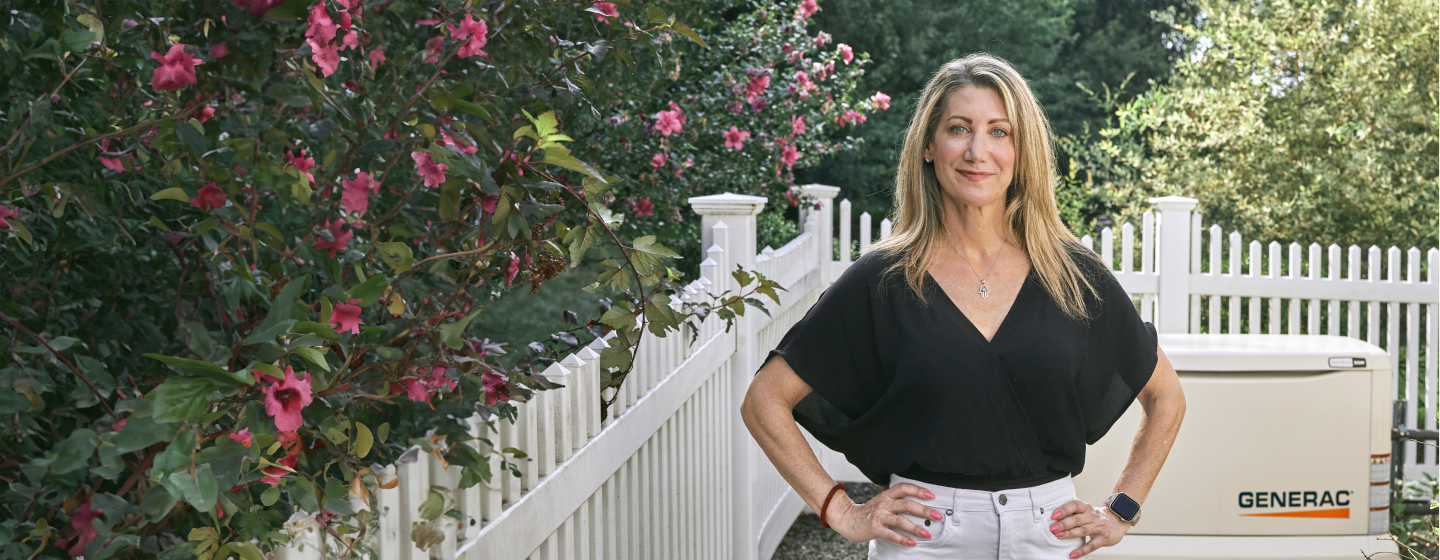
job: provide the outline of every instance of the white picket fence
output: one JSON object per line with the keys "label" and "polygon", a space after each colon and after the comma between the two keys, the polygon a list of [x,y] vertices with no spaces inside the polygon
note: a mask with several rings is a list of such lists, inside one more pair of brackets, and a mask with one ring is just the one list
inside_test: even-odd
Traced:
{"label": "white picket fence", "polygon": [[[765,198],[728,194],[690,199],[702,222],[702,246],[707,248],[699,277],[684,288],[681,299],[738,288],[729,274],[737,265],[763,273],[789,289],[770,313],[748,312],[728,333],[715,315],[699,324],[700,337],[644,335],[633,371],[617,396],[599,391],[599,351],[608,345],[601,339],[549,367],[543,375],[565,386],[517,404],[518,422],[467,420],[472,436],[489,438],[494,448],[472,441],[497,474],[490,483],[458,491],[459,469],[416,447],[381,476],[399,478],[399,485],[379,492],[379,530],[362,540],[382,560],[520,559],[560,560],[680,558],[760,560],[769,558],[804,505],[764,457],[738,418],[739,403],[763,357],[851,262],[850,202],[839,202],[839,232],[833,231],[837,187],[809,185],[803,191],[819,199],[818,209],[801,212],[802,233],[782,247],[756,251],[756,215],[765,207]],[[1269,245],[1267,254],[1258,241],[1243,246],[1239,232],[1227,235],[1212,225],[1207,240],[1194,199],[1170,197],[1151,200],[1159,214],[1145,213],[1137,245],[1134,225],[1122,225],[1118,253],[1112,228],[1103,229],[1098,252],[1136,302],[1143,317],[1163,332],[1334,334],[1361,338],[1387,349],[1397,367],[1396,398],[1409,401],[1404,424],[1414,429],[1436,429],[1436,312],[1440,294],[1434,274],[1440,258],[1432,247],[1422,267],[1420,250],[1370,248],[1363,263],[1360,248],[1329,248]],[[351,546],[319,530],[312,519],[292,524],[295,543],[275,556],[286,560],[323,558]],[[414,546],[408,532],[420,521],[418,507],[436,489],[463,518],[436,520],[443,541],[425,551]],[[822,463],[838,480],[864,481],[857,469],[811,440]],[[1436,456],[1422,447],[1406,457],[1406,478],[1435,470]],[[527,452],[520,479],[500,472],[500,451],[511,446]],[[858,241],[862,253],[872,243],[871,216],[861,214]],[[600,398],[615,398],[608,419],[600,421]],[[881,221],[879,237],[889,236],[890,221]],[[831,242],[837,238],[842,249],[837,260]]]}

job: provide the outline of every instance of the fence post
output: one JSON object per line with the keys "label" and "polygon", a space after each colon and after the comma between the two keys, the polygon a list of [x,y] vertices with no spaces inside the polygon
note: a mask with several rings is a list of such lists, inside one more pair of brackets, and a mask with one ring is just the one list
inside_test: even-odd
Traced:
{"label": "fence post", "polygon": [[1156,270],[1158,274],[1158,298],[1156,324],[1159,333],[1188,333],[1189,288],[1191,240],[1190,213],[1198,204],[1198,199],[1175,196],[1168,196],[1148,199],[1159,214],[1160,221],[1158,261]]}
{"label": "fence post", "polygon": [[[730,514],[731,524],[728,538],[733,539],[733,558],[740,560],[754,560],[758,554],[757,540],[759,520],[753,518],[754,488],[758,447],[753,441],[740,418],[739,409],[754,372],[759,367],[755,337],[755,313],[737,318],[734,330],[735,350],[730,359],[731,402],[726,404],[731,433],[729,444],[732,479],[728,482],[733,491]],[[756,215],[763,211],[767,198],[727,193],[688,199],[693,209],[702,219],[702,247],[709,247],[716,243],[714,226],[718,223],[726,224],[725,270],[718,271],[717,291],[740,289],[730,273],[738,265],[752,271],[755,267]]]}
{"label": "fence post", "polygon": [[839,187],[812,184],[801,187],[802,193],[814,196],[819,200],[820,210],[802,209],[801,224],[807,218],[810,213],[819,213],[819,235],[817,240],[818,252],[817,258],[821,269],[821,282],[827,285],[835,279],[831,277],[833,267],[829,264],[832,260],[834,232],[834,200],[840,191]]}

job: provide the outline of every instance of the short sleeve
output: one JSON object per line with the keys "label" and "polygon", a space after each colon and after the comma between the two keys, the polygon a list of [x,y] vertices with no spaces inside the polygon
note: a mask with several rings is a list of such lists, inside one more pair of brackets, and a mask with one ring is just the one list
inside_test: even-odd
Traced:
{"label": "short sleeve", "polygon": [[1102,271],[1092,277],[1099,293],[1099,302],[1091,308],[1096,311],[1088,324],[1088,340],[1083,367],[1077,386],[1085,420],[1087,444],[1095,444],[1126,411],[1148,382],[1158,362],[1156,330],[1152,324],[1141,319],[1130,296],[1109,271]]}
{"label": "short sleeve", "polygon": [[845,271],[819,298],[802,319],[791,328],[766,359],[781,356],[795,373],[812,388],[813,393],[796,406],[795,413],[801,424],[819,437],[867,412],[888,385],[877,340],[874,312],[875,283],[884,264],[873,252],[864,256]]}

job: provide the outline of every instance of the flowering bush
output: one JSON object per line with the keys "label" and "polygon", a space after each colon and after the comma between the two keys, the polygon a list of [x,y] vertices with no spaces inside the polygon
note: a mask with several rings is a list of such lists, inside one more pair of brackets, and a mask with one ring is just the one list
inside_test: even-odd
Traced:
{"label": "flowering bush", "polygon": [[858,92],[857,84],[870,58],[834,41],[828,33],[809,29],[810,18],[819,8],[814,0],[799,2],[758,2],[736,20],[706,39],[709,49],[682,39],[678,30],[661,31],[653,40],[660,61],[644,79],[610,85],[597,78],[593,100],[603,120],[581,123],[576,138],[586,142],[583,153],[587,160],[635,179],[614,189],[631,221],[620,231],[665,232],[679,244],[699,235],[673,231],[696,221],[684,219],[686,197],[727,192],[763,195],[786,205],[788,188],[794,183],[793,169],[818,163],[823,156],[855,148],[856,142],[848,137],[833,142],[827,129],[855,127],[867,121],[867,113],[889,109],[889,97],[881,92]]}
{"label": "flowering bush", "polygon": [[[145,557],[255,558],[286,541],[285,521],[313,516],[351,554],[369,554],[361,537],[374,526],[375,463],[388,463],[417,443],[463,468],[462,487],[500,475],[467,446],[462,419],[477,414],[491,423],[514,419],[514,402],[553,386],[536,372],[588,336],[617,333],[601,359],[607,386],[623,383],[643,328],[663,337],[692,315],[732,317],[759,293],[775,298],[776,285],[758,277],[744,291],[676,310],[670,299],[677,273],[666,266],[676,254],[652,238],[616,235],[622,216],[606,205],[627,169],[573,151],[569,131],[599,113],[583,83],[617,61],[640,58],[671,32],[701,43],[699,34],[660,9],[610,5],[262,0],[178,2],[115,1],[32,7],[20,2],[1,28],[0,209],[0,316],[10,358],[0,369],[0,479],[6,488],[0,513],[0,558]],[[568,330],[532,345],[522,359],[469,329],[488,303],[507,290],[541,285],[586,258],[603,261],[601,281],[620,294],[594,320],[567,313]],[[435,530],[421,522],[412,533],[417,543],[434,543]],[[677,111],[665,124],[670,134],[686,131],[686,114]]]}

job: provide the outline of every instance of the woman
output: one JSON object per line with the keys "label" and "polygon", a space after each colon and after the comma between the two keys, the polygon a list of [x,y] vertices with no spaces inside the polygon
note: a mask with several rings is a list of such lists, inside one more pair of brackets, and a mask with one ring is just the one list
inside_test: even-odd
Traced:
{"label": "woman", "polygon": [[[747,427],[780,473],[825,523],[853,542],[870,542],[870,558],[1078,558],[1119,541],[1134,523],[1179,429],[1185,406],[1177,375],[1158,346],[1153,326],[1140,320],[1128,295],[1093,253],[1082,247],[1059,219],[1052,181],[1055,174],[1048,122],[1022,77],[1008,64],[991,56],[973,55],[945,64],[928,83],[909,127],[897,175],[895,233],[854,263],[787,334],[754,378],[741,409]],[[1086,445],[1099,440],[1137,397],[1145,411],[1114,496],[1077,498],[1070,477],[1082,471]],[[797,421],[825,445],[842,453],[884,491],[864,504],[854,504],[821,466],[796,425]]]}

